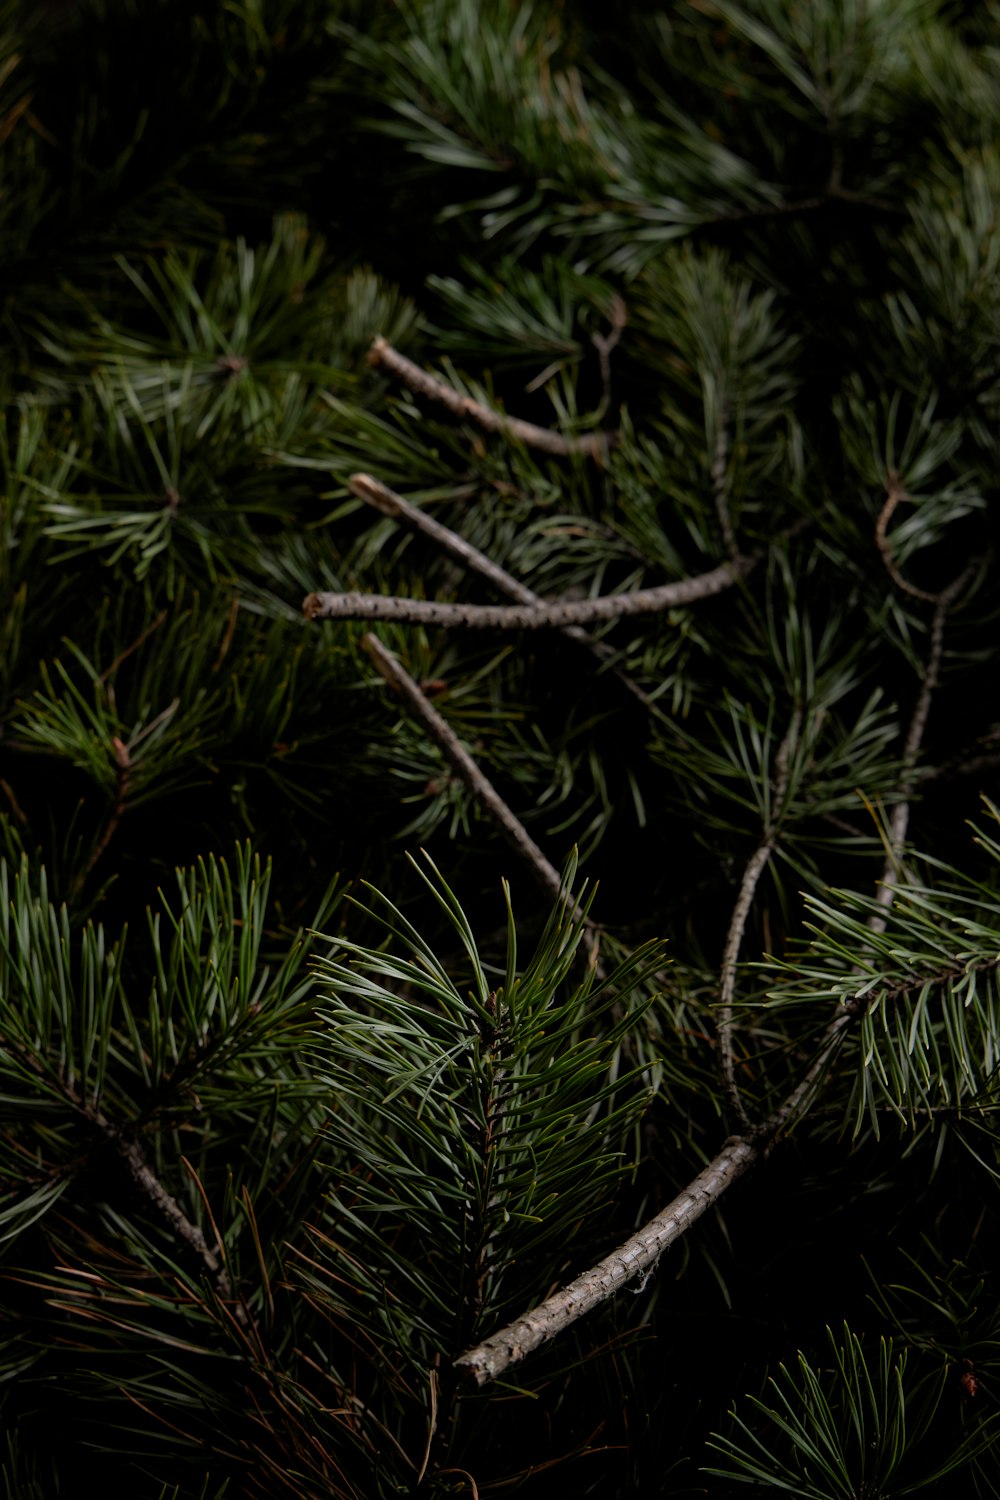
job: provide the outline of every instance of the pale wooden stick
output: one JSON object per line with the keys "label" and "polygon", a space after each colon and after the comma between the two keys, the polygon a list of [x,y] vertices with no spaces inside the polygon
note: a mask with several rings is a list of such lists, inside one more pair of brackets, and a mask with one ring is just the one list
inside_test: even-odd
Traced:
{"label": "pale wooden stick", "polygon": [[506,606],[457,604],[357,593],[312,593],[303,600],[302,611],[308,619],[383,620],[475,629],[520,630],[558,629],[643,614],[659,613],[719,594],[750,573],[760,558],[742,557],[719,565],[708,573],[643,590],[589,599]]}
{"label": "pale wooden stick", "polygon": [[540,1346],[618,1292],[629,1281],[654,1267],[663,1252],[684,1234],[739,1179],[763,1157],[775,1139],[806,1106],[851,1018],[841,1011],[824,1033],[817,1057],[797,1087],[762,1126],[744,1136],[729,1137],[716,1157],[657,1215],[607,1257],[532,1310],[455,1360],[457,1368],[480,1387],[497,1378]]}
{"label": "pale wooden stick", "polygon": [[375,337],[368,355],[369,364],[382,367],[416,393],[443,406],[458,418],[474,420],[483,429],[557,456],[580,454],[601,460],[615,440],[614,434],[603,432],[570,437],[519,419],[509,417],[460,394],[438,377],[426,371],[398,352],[383,337]]}

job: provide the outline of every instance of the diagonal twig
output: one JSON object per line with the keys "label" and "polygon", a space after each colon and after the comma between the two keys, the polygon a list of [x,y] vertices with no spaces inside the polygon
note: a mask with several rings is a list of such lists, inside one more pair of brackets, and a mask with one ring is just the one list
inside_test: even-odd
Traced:
{"label": "diagonal twig", "polygon": [[423,369],[401,354],[382,337],[375,337],[368,355],[368,363],[385,369],[413,391],[443,406],[457,417],[474,421],[485,430],[545,452],[560,456],[580,454],[601,460],[615,440],[615,434],[603,432],[568,437],[524,420],[510,417],[457,392],[438,377]]}
{"label": "diagonal twig", "polygon": [[[177,1200],[165,1189],[149,1165],[140,1142],[110,1120],[95,1103],[88,1103],[75,1086],[52,1068],[44,1066],[28,1049],[8,1039],[6,1044],[18,1057],[22,1064],[46,1082],[54,1082],[66,1101],[115,1152],[134,1186],[170,1230],[200,1261],[211,1285],[221,1301],[229,1301],[233,1294],[227,1271],[220,1256],[208,1244],[200,1228],[187,1217]],[[236,1319],[243,1324],[248,1320],[242,1302],[236,1304]]]}
{"label": "diagonal twig", "polygon": [[746,865],[732,914],[723,952],[720,975],[720,1008],[717,1028],[722,1078],[730,1105],[743,1128],[748,1128],[751,1123],[736,1082],[733,1040],[733,1011],[738,957],[751,907],[758,883],[774,851],[778,835],[782,807],[788,787],[791,754],[799,734],[802,716],[801,704],[796,704],[788,728],[775,757],[775,778],[773,784],[773,815],[762,840]]}
{"label": "diagonal twig", "polygon": [[[925,596],[936,603],[929,632],[930,648],[915,707],[904,743],[900,784],[903,799],[894,807],[889,826],[889,838],[885,865],[877,892],[877,900],[886,912],[891,905],[899,876],[900,861],[908,830],[910,813],[910,797],[914,789],[916,765],[929,716],[931,701],[939,680],[943,651],[945,623],[950,609],[972,581],[979,569],[981,560],[977,558],[939,594]],[[873,931],[884,931],[885,920],[883,916],[871,918],[869,925]],[[868,1001],[861,1001],[859,1007],[864,1009]]]}
{"label": "diagonal twig", "polygon": [[589,599],[506,606],[451,604],[381,595],[320,592],[307,595],[301,608],[308,619],[386,620],[476,629],[511,630],[559,629],[637,615],[659,613],[719,594],[750,574],[759,560],[759,555],[730,560],[703,574],[647,589]]}
{"label": "diagonal twig", "polygon": [[403,699],[412,715],[419,720],[443,753],[455,772],[473,795],[488,812],[509,844],[529,866],[539,886],[551,897],[559,898],[562,893],[562,883],[558,872],[462,744],[451,727],[429,701],[416,681],[374,635],[366,634],[362,644],[378,672]]}
{"label": "diagonal twig", "polygon": [[810,1100],[851,1018],[841,1011],[823,1034],[817,1056],[797,1087],[762,1125],[743,1135],[729,1137],[713,1160],[657,1215],[608,1256],[531,1311],[462,1355],[455,1362],[459,1371],[481,1386],[498,1377],[541,1345],[612,1296],[634,1278],[651,1269],[667,1248],[677,1240],[766,1154],[780,1133],[801,1113]]}

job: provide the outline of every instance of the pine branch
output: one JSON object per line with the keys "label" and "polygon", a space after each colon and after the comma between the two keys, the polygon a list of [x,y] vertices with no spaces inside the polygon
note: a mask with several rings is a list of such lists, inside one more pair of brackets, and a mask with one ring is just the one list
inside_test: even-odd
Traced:
{"label": "pine branch", "polygon": [[[480,1385],[486,1384],[614,1294],[631,1279],[652,1268],[667,1247],[679,1237],[764,1155],[780,1134],[807,1108],[847,1030],[866,1009],[866,998],[854,1004],[841,1003],[823,1033],[817,1055],[800,1081],[764,1123],[729,1138],[714,1159],[671,1203],[614,1252],[535,1308],[457,1359],[456,1366]],[[931,647],[905,744],[901,785],[904,792],[910,788],[939,673],[947,611],[978,570],[978,562],[971,565],[938,596],[930,637]],[[773,833],[753,855],[745,873],[726,944],[724,969],[729,958],[732,973],[753,891],[773,847]],[[902,802],[903,817],[894,817],[886,868],[878,893],[879,904],[888,912],[897,880],[898,857],[906,831],[908,803]],[[796,712],[776,759],[776,788],[787,789],[788,762],[798,718]],[[886,915],[873,915],[868,924],[873,932],[885,928]],[[727,1083],[735,1089],[731,1049]],[[733,1103],[744,1120],[746,1115],[737,1096]],[[723,1015],[723,1025],[731,1025],[731,1010]]]}
{"label": "pine branch", "polygon": [[841,1010],[824,1032],[817,1057],[797,1086],[762,1125],[743,1134],[729,1137],[713,1160],[664,1209],[612,1253],[534,1309],[462,1355],[455,1362],[460,1371],[482,1386],[497,1378],[544,1343],[613,1296],[633,1278],[651,1270],[667,1248],[683,1236],[724,1193],[766,1155],[777,1138],[808,1105],[851,1018]]}
{"label": "pine branch", "polygon": [[[7,1045],[36,1076],[47,1081],[55,1077],[56,1084],[63,1097],[97,1134],[115,1151],[133,1185],[171,1232],[201,1263],[211,1285],[222,1302],[229,1302],[233,1296],[232,1286],[220,1254],[210,1248],[200,1228],[187,1217],[177,1200],[165,1189],[149,1165],[139,1141],[111,1121],[96,1104],[89,1103],[67,1079],[44,1068],[30,1051],[8,1038]],[[248,1316],[241,1302],[234,1305],[237,1322],[245,1326]]]}
{"label": "pine branch", "polygon": [[615,440],[614,433],[599,433],[568,437],[520,419],[507,417],[457,392],[437,377],[422,369],[397,351],[383,337],[375,337],[368,359],[373,366],[381,366],[416,393],[443,406],[458,418],[470,418],[485,430],[559,457],[580,454],[602,460]]}
{"label": "pine branch", "polygon": [[446,603],[358,593],[311,593],[303,600],[302,611],[308,619],[386,620],[473,629],[524,630],[558,629],[643,614],[660,613],[717,595],[750,574],[760,559],[760,554],[731,560],[703,574],[652,588],[591,599],[518,606],[489,606]]}

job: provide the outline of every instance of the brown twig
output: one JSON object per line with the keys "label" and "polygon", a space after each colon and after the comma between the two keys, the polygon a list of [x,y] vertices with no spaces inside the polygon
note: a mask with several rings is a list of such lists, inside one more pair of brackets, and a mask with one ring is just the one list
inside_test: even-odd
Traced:
{"label": "brown twig", "polygon": [[727,490],[728,480],[729,457],[728,414],[724,410],[720,415],[715,447],[711,468],[711,477],[716,511],[724,544],[730,557],[735,559],[739,556],[735,533],[729,510]]}
{"label": "brown twig", "polygon": [[304,599],[302,609],[308,619],[386,620],[475,629],[512,630],[558,629],[612,620],[622,617],[663,612],[721,593],[751,572],[759,560],[759,556],[733,558],[704,574],[647,589],[590,599],[507,606],[457,604],[357,593],[312,593]]}
{"label": "brown twig", "polygon": [[937,602],[938,596],[913,585],[902,575],[895,561],[888,538],[888,525],[898,505],[910,498],[902,484],[899,475],[894,471],[889,471],[887,478],[887,496],[876,522],[876,544],[884,565],[897,587],[911,596],[926,602]]}
{"label": "brown twig", "polygon": [[458,418],[472,420],[485,430],[545,452],[560,456],[581,454],[601,460],[615,440],[614,434],[604,432],[570,437],[519,419],[509,417],[457,392],[438,377],[423,369],[401,354],[382,337],[375,337],[368,356],[369,364],[382,367],[416,393],[443,406]]}
{"label": "brown twig", "polygon": [[788,728],[775,757],[775,777],[773,785],[773,811],[763,839],[746,865],[732,914],[724,948],[720,972],[720,1010],[717,1030],[723,1083],[731,1107],[744,1128],[748,1128],[751,1123],[736,1083],[733,1041],[733,1011],[738,957],[753,899],[760,879],[773,853],[779,832],[782,807],[788,788],[791,754],[799,735],[802,716],[801,705],[796,704]]}
{"label": "brown twig", "polygon": [[[524,605],[545,605],[543,599],[459,535],[368,474],[359,473],[349,476],[348,487],[354,494],[386,515],[406,523],[427,536],[502,593]],[[603,664],[615,656],[613,649],[604,642],[596,639],[578,626],[561,627],[561,633],[584,647]],[[662,711],[634,679],[614,666],[611,671],[625,689],[651,712],[662,716]]]}
{"label": "brown twig", "polygon": [[[221,1256],[209,1247],[200,1228],[189,1220],[175,1198],[165,1189],[149,1166],[140,1143],[127,1132],[110,1121],[96,1103],[88,1103],[79,1090],[51,1066],[46,1067],[27,1049],[8,1039],[6,1044],[34,1074],[49,1083],[53,1082],[70,1105],[117,1155],[133,1185],[167,1227],[200,1261],[211,1285],[222,1301],[233,1298],[232,1288]],[[245,1323],[248,1315],[240,1302],[236,1310],[238,1322]]]}
{"label": "brown twig", "polygon": [[611,404],[611,379],[610,356],[619,342],[627,323],[627,308],[623,298],[618,293],[612,295],[610,314],[610,331],[606,336],[595,332],[591,336],[591,342],[598,354],[602,384],[602,398],[597,415],[597,419],[603,419]]}
{"label": "brown twig", "polygon": [[523,825],[465,749],[450,726],[432,705],[415,680],[373,634],[366,634],[363,645],[378,672],[403,700],[411,713],[424,727],[443,753],[456,774],[490,815],[509,844],[530,867],[537,883],[549,896],[558,897],[562,889],[559,873],[532,839]]}
{"label": "brown twig", "polygon": [[104,684],[115,673],[125,660],[143,645],[150,637],[168,619],[169,611],[164,609],[140,634],[136,639],[116,656],[108,667],[100,674],[98,681]]}
{"label": "brown twig", "polygon": [[[945,621],[952,606],[973,579],[979,567],[978,558],[938,595],[924,596],[936,602],[930,628],[930,649],[917,700],[904,745],[900,786],[903,799],[894,807],[889,826],[889,844],[884,870],[876,897],[886,912],[891,905],[899,875],[901,857],[908,829],[910,813],[910,799],[916,780],[915,770],[929,715],[931,701],[939,680],[943,646]],[[882,931],[885,925],[885,917],[872,919],[872,931]]]}

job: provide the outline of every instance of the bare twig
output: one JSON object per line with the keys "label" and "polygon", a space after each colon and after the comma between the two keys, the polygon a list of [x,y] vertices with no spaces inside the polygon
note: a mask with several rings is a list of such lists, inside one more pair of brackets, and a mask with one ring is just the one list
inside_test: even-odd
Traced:
{"label": "bare twig", "polygon": [[746,865],[727,934],[720,971],[720,1004],[718,1032],[722,1077],[730,1104],[744,1129],[751,1123],[736,1084],[733,1042],[733,1005],[738,957],[756,888],[774,850],[779,830],[782,808],[788,788],[791,754],[799,735],[802,716],[801,704],[796,704],[788,728],[775,757],[775,773],[771,819],[764,831],[764,838]]}
{"label": "bare twig", "polygon": [[[915,769],[929,716],[931,701],[939,680],[946,618],[951,608],[973,579],[980,566],[980,560],[976,559],[949,585],[937,595],[924,596],[936,602],[929,633],[930,648],[917,700],[904,744],[900,785],[902,800],[894,807],[890,821],[886,860],[876,898],[886,913],[891,905],[899,876],[901,857],[907,834],[910,814],[910,797],[916,781]],[[869,925],[873,931],[884,931],[885,920],[883,916],[871,918]],[[867,1006],[867,999],[858,1003],[861,1010]]]}
{"label": "bare twig", "polygon": [[498,1377],[544,1343],[615,1294],[633,1278],[651,1270],[665,1250],[684,1235],[699,1218],[770,1149],[777,1137],[806,1108],[851,1018],[841,1011],[823,1034],[817,1056],[799,1084],[763,1125],[743,1136],[730,1136],[714,1159],[660,1213],[610,1255],[534,1309],[456,1359],[458,1369],[481,1386]]}
{"label": "bare twig", "polygon": [[603,432],[570,437],[519,419],[509,417],[460,394],[438,377],[426,371],[398,352],[383,337],[375,337],[368,358],[370,364],[384,368],[414,392],[442,405],[457,417],[474,421],[485,430],[548,453],[561,456],[580,454],[602,459],[615,439],[615,435]]}
{"label": "bare twig", "polygon": [[597,415],[602,420],[611,405],[611,379],[610,356],[617,345],[627,324],[627,308],[623,298],[615,292],[612,298],[610,314],[610,332],[606,335],[595,333],[591,335],[591,341],[598,353],[602,384],[602,399]]}
{"label": "bare twig", "polygon": [[899,588],[911,596],[927,602],[936,602],[938,596],[913,585],[902,575],[895,561],[888,538],[888,525],[898,505],[909,498],[896,471],[890,471],[887,476],[887,496],[876,522],[876,545],[888,573]]}
{"label": "bare twig", "polygon": [[[385,514],[408,524],[420,531],[485,579],[498,591],[522,604],[543,606],[547,602],[455,532],[368,474],[358,473],[348,477],[348,486],[353,493]],[[616,655],[608,644],[596,639],[578,626],[564,626],[561,633],[584,647],[603,664]],[[626,690],[651,712],[662,716],[662,711],[634,679],[616,667],[611,667],[613,674]]]}
{"label": "bare twig", "polygon": [[136,639],[115,657],[111,663],[99,676],[98,681],[103,684],[114,674],[126,659],[142,646],[145,642],[168,619],[169,611],[165,608],[140,634]]}
{"label": "bare twig", "polygon": [[463,746],[450,726],[431,704],[416,682],[399,662],[373,634],[364,636],[363,645],[378,672],[403,699],[413,716],[421,722],[464,784],[488,812],[509,844],[530,867],[537,883],[549,896],[558,898],[563,890],[559,873],[531,837],[527,830]]}
{"label": "bare twig", "polygon": [[303,602],[302,610],[308,619],[388,620],[474,629],[513,630],[558,629],[643,614],[659,613],[719,594],[753,571],[759,556],[734,558],[704,574],[651,588],[590,599],[507,606],[457,604],[355,593],[312,593]]}
{"label": "bare twig", "polygon": [[385,515],[405,523],[424,534],[468,568],[488,581],[497,591],[525,605],[544,604],[544,600],[454,531],[367,473],[355,473],[348,478],[347,484],[351,492]]}
{"label": "bare twig", "polygon": [[711,476],[716,510],[724,543],[729,554],[734,559],[739,556],[736,538],[729,510],[727,489],[728,485],[729,451],[728,414],[724,410],[720,415],[715,447],[711,468]]}

